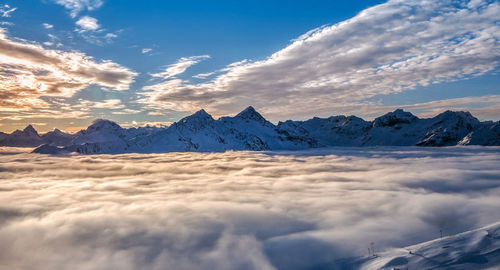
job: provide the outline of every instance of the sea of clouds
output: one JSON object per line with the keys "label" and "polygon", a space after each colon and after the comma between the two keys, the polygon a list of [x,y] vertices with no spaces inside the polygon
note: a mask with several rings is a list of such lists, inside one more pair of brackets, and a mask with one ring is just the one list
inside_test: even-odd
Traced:
{"label": "sea of clouds", "polygon": [[26,153],[15,149],[0,149],[0,270],[35,269],[74,269],[176,269],[333,269],[354,267],[347,258],[366,255],[372,241],[377,250],[408,245],[439,237],[440,233],[452,234],[500,221],[500,147],[411,148],[340,148],[295,152],[249,152],[138,154],[59,157]]}

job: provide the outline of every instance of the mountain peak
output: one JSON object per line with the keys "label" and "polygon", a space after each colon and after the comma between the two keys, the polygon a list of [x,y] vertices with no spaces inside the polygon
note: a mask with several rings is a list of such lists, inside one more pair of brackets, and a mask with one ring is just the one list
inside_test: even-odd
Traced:
{"label": "mountain peak", "polygon": [[89,130],[94,130],[96,131],[101,129],[106,128],[116,129],[121,128],[116,122],[110,120],[104,119],[97,119],[92,122],[92,124],[86,129]]}
{"label": "mountain peak", "polygon": [[181,120],[174,124],[176,126],[182,126],[192,130],[197,130],[203,128],[214,120],[211,115],[207,113],[204,109],[201,109],[193,114],[185,117],[181,119]]}
{"label": "mountain peak", "polygon": [[249,106],[238,114],[235,116],[242,119],[259,121],[266,121],[264,117],[257,112],[252,106]]}
{"label": "mountain peak", "polygon": [[419,119],[411,113],[407,112],[402,109],[399,108],[394,111],[386,114],[375,119],[373,125],[376,126],[393,126],[397,124],[408,124],[413,121]]}
{"label": "mountain peak", "polygon": [[201,109],[193,114],[183,118],[178,122],[187,122],[193,119],[198,119],[195,121],[204,120],[202,119],[209,120],[213,120],[212,116],[209,114],[203,109]]}
{"label": "mountain peak", "polygon": [[191,116],[204,117],[202,118],[211,117],[211,115],[207,113],[204,109],[202,109],[198,111],[191,115]]}
{"label": "mountain peak", "polygon": [[23,132],[31,134],[37,134],[38,136],[38,133],[31,124],[27,126],[23,131]]}
{"label": "mountain peak", "polygon": [[450,118],[457,117],[469,119],[473,120],[477,120],[478,119],[471,115],[470,112],[466,111],[454,111],[448,110],[436,116],[436,118]]}

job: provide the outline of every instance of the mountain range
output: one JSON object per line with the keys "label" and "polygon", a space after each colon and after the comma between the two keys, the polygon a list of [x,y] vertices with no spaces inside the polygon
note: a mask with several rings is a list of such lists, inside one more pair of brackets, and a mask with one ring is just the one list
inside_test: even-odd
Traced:
{"label": "mountain range", "polygon": [[84,154],[152,153],[195,151],[202,152],[218,152],[230,150],[295,150],[334,146],[411,146],[500,145],[500,121],[480,121],[468,112],[446,111],[432,118],[419,118],[409,112],[398,109],[370,121],[366,121],[356,116],[334,116],[326,118],[315,117],[305,121],[288,121],[280,122],[276,125],[268,121],[251,106],[234,116],[215,119],[203,109],[167,127],[162,128],[156,127],[123,128],[113,121],[101,119],[96,120],[86,129],[73,134],[65,133],[57,129],[41,135],[30,125],[23,130],[17,130],[10,134],[0,133],[0,146],[35,147],[34,153],[53,154],[74,152]]}

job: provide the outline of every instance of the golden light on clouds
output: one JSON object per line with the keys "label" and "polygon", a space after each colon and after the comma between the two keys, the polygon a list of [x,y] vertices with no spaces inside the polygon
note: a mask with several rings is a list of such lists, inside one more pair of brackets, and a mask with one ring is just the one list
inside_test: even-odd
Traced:
{"label": "golden light on clouds", "polygon": [[5,29],[0,28],[0,111],[25,110],[49,106],[41,97],[71,97],[77,92],[92,85],[96,85],[113,90],[127,90],[137,74],[130,69],[108,60],[97,60],[81,52],[47,49],[40,45],[23,40],[13,40],[7,36]]}

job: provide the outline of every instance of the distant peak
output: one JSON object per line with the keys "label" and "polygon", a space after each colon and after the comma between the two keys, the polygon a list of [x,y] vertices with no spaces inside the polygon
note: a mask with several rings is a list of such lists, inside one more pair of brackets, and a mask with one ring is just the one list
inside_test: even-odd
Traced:
{"label": "distant peak", "polygon": [[473,116],[470,112],[466,111],[454,111],[448,110],[434,117],[436,119],[464,119],[470,122],[480,122],[477,118]]}
{"label": "distant peak", "polygon": [[416,116],[409,112],[407,112],[402,109],[399,108],[394,111],[386,114],[375,119],[373,123],[374,126],[393,126],[397,124],[408,124],[418,119]]}
{"label": "distant peak", "polygon": [[256,113],[256,111],[253,106],[249,106],[242,111],[243,112],[251,112]]}
{"label": "distant peak", "polygon": [[182,123],[193,122],[198,122],[202,121],[203,122],[209,120],[213,120],[212,116],[209,114],[203,109],[201,109],[193,114],[185,117],[178,122]]}
{"label": "distant peak", "polygon": [[115,122],[110,120],[104,119],[97,119],[92,122],[92,124],[87,128],[90,129],[96,129],[94,130],[100,129],[104,127],[119,128],[121,127]]}
{"label": "distant peak", "polygon": [[189,119],[209,119],[213,120],[212,116],[209,114],[203,109],[201,109],[193,114],[182,119],[181,118],[181,122],[185,122]]}
{"label": "distant peak", "polygon": [[442,113],[438,115],[438,117],[441,116],[448,116],[446,117],[453,116],[457,116],[474,117],[469,113],[471,112],[465,111],[455,111],[447,110]]}
{"label": "distant peak", "polygon": [[211,116],[203,109],[202,109],[198,111],[193,114],[193,116],[204,116],[202,117]]}
{"label": "distant peak", "polygon": [[252,106],[249,106],[238,114],[235,116],[242,119],[254,120],[259,121],[266,121],[264,117],[257,112]]}
{"label": "distant peak", "polygon": [[385,116],[391,115],[401,117],[408,118],[412,118],[417,117],[410,112],[404,111],[403,109],[399,108],[397,109],[392,112],[388,112],[390,113],[385,114]]}
{"label": "distant peak", "polygon": [[27,126],[23,131],[27,133],[35,134],[39,134],[37,132],[31,124]]}

